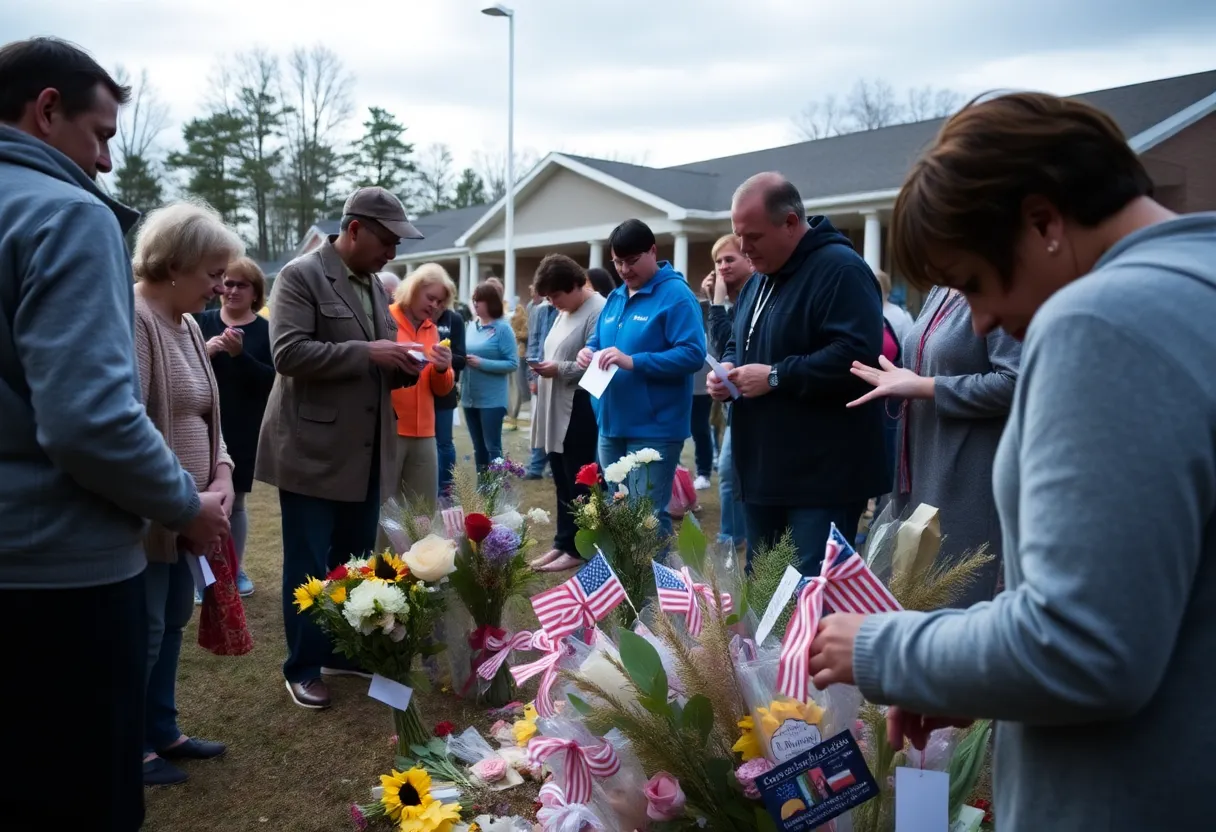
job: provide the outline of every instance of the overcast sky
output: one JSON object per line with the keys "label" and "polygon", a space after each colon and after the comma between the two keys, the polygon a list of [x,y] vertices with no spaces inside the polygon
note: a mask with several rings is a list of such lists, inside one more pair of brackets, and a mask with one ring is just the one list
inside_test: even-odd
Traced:
{"label": "overcast sky", "polygon": [[[516,145],[539,153],[561,150],[663,166],[795,142],[791,119],[810,98],[847,93],[858,78],[883,78],[897,87],[932,85],[971,94],[998,87],[1037,88],[1059,93],[1080,92],[1216,68],[1216,2],[1205,0],[955,0],[817,2],[785,0],[516,0]],[[0,0],[0,41],[43,33],[64,37],[89,49],[107,68],[122,63],[135,74],[145,67],[171,111],[173,125],[161,141],[176,143],[181,122],[198,113],[208,76],[225,56],[260,45],[280,54],[321,41],[337,52],[355,78],[355,134],[370,104],[388,108],[410,128],[406,136],[420,147],[436,142],[449,144],[459,165],[470,162],[475,152],[505,148],[508,22],[478,14],[484,3],[466,0],[104,0]]]}

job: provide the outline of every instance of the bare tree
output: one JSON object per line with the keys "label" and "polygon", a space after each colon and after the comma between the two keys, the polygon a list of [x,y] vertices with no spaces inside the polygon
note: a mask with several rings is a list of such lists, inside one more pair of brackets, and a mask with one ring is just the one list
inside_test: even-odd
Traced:
{"label": "bare tree", "polygon": [[165,130],[168,124],[169,114],[167,105],[159,99],[156,89],[150,84],[146,68],[141,70],[138,82],[133,84],[126,67],[118,66],[115,73],[115,79],[121,85],[132,85],[132,97],[128,105],[120,109],[117,128],[116,145],[122,160],[132,156],[147,157],[160,134]]}
{"label": "bare tree", "polygon": [[288,185],[284,194],[285,206],[295,217],[297,238],[301,238],[319,215],[332,209],[333,190],[349,157],[337,148],[336,131],[353,113],[351,90],[353,80],[336,54],[326,46],[318,44],[308,49],[298,48],[289,55],[281,98],[287,108],[284,125]]}
{"label": "bare tree", "polygon": [[902,115],[900,106],[897,102],[893,87],[888,83],[880,79],[869,80],[859,78],[847,100],[846,107],[848,113],[860,130],[871,130],[892,125],[900,122]]}
{"label": "bare tree", "polygon": [[846,118],[834,95],[829,94],[820,100],[810,102],[794,118],[795,129],[801,137],[807,140],[815,140],[848,133]]}
{"label": "bare tree", "polygon": [[[489,197],[492,201],[500,199],[506,194],[507,168],[507,155],[505,150],[489,150],[474,152],[474,165],[484,181]],[[540,159],[539,153],[530,148],[516,150],[514,156],[514,178],[517,183],[526,176]]]}
{"label": "bare tree", "polygon": [[906,121],[913,122],[945,117],[952,114],[960,105],[962,101],[961,95],[955,91],[943,88],[939,90],[927,85],[920,88],[908,88],[904,113]]}
{"label": "bare tree", "polygon": [[431,144],[423,151],[418,162],[415,180],[416,200],[419,212],[424,215],[447,210],[452,206],[456,181],[450,149],[445,144]]}

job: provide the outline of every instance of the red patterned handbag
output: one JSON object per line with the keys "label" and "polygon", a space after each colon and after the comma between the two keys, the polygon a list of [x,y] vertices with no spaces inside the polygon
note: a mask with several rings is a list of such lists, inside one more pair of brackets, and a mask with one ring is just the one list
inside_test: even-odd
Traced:
{"label": "red patterned handbag", "polygon": [[230,537],[225,541],[219,553],[207,558],[216,581],[205,589],[198,631],[198,641],[200,646],[216,655],[244,655],[253,649],[252,637],[247,627],[243,604],[236,587],[237,561],[234,545]]}

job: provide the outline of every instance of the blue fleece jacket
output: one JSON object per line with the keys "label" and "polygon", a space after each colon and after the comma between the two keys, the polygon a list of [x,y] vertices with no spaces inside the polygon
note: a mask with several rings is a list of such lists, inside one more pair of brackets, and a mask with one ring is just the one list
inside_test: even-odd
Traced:
{"label": "blue fleece jacket", "polygon": [[141,542],[145,517],[177,530],[185,526],[200,511],[196,487],[143,410],[134,351],[133,278],[122,233],[139,215],[106,197],[77,165],[55,149],[14,128],[0,125],[0,427],[0,589],[77,588],[115,583],[138,575],[146,564]]}
{"label": "blue fleece jacket", "polygon": [[598,410],[601,437],[682,441],[690,435],[693,375],[705,362],[706,342],[701,307],[683,276],[667,262],[660,262],[657,274],[631,297],[627,285],[620,286],[609,295],[588,345],[594,351],[614,347],[633,358],[633,371],[620,370],[604,392]]}

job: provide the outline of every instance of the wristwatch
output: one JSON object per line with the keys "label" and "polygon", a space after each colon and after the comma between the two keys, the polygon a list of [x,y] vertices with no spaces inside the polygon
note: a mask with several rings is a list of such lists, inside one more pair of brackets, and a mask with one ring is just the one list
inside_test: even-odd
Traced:
{"label": "wristwatch", "polygon": [[778,370],[777,366],[772,366],[768,378],[768,384],[770,388],[775,389],[777,388],[779,383]]}

